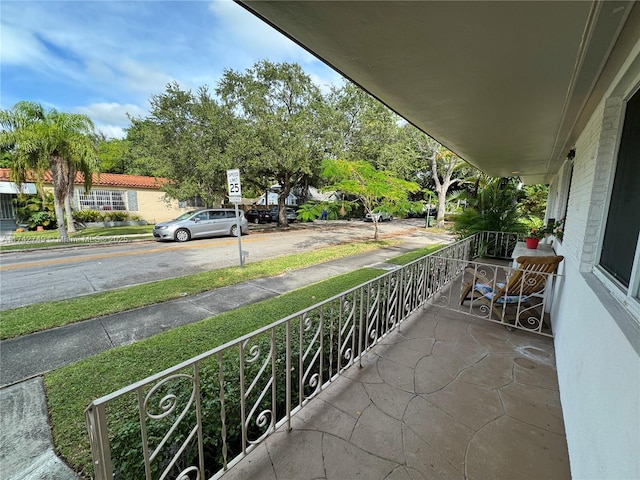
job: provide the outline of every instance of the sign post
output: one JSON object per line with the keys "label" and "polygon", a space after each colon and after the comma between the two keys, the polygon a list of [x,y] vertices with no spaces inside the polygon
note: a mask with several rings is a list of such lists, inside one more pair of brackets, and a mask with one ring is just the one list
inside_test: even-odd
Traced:
{"label": "sign post", "polygon": [[241,240],[242,232],[240,222],[239,210],[238,205],[241,201],[241,192],[240,173],[238,169],[227,170],[228,191],[230,203],[234,203],[235,207],[236,223],[240,261],[240,266],[243,267],[244,263]]}

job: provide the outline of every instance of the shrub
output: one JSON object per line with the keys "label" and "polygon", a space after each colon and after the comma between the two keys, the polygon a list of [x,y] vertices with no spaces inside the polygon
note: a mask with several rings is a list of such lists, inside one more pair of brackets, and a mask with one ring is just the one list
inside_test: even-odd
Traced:
{"label": "shrub", "polygon": [[128,212],[124,211],[110,211],[108,215],[111,219],[111,221],[124,221],[128,220],[129,216]]}
{"label": "shrub", "polygon": [[51,229],[57,227],[55,214],[53,194],[48,191],[44,199],[38,195],[21,195],[13,201],[16,203],[16,219],[17,223],[24,223],[28,224],[30,230],[35,230],[37,226],[42,226],[46,229]]}
{"label": "shrub", "polygon": [[82,210],[73,212],[73,217],[76,221],[85,223],[86,222],[94,222],[102,220],[102,216],[100,212],[95,210]]}

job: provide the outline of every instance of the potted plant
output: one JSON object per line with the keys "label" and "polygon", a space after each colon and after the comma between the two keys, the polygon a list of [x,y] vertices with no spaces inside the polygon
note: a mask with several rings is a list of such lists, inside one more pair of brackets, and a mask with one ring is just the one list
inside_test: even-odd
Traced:
{"label": "potted plant", "polygon": [[532,228],[525,239],[527,249],[537,249],[540,239],[544,237],[545,233],[545,228]]}

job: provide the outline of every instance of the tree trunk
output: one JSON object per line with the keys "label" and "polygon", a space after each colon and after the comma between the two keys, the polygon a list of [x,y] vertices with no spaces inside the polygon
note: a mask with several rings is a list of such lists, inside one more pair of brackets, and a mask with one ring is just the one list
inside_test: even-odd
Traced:
{"label": "tree trunk", "polygon": [[52,179],[54,194],[54,206],[60,242],[67,242],[69,239],[64,220],[64,205],[68,190],[68,166],[62,157],[55,151],[50,157],[50,163],[52,175]]}
{"label": "tree trunk", "polygon": [[281,189],[278,195],[278,226],[288,226],[288,220],[286,217],[286,200],[291,191],[290,180],[288,176],[285,176],[284,181],[280,182]]}
{"label": "tree trunk", "polygon": [[75,233],[76,231],[72,214],[71,202],[70,197],[68,194],[65,198],[65,209],[67,224],[67,229],[68,233]]}
{"label": "tree trunk", "polygon": [[75,168],[69,165],[68,172],[68,177],[67,194],[65,198],[66,223],[67,227],[67,231],[70,233],[75,233],[76,231],[72,214],[71,201],[73,197],[75,178]]}
{"label": "tree trunk", "polygon": [[436,228],[444,228],[445,219],[446,203],[446,191],[442,193],[438,192],[438,206],[436,222]]}

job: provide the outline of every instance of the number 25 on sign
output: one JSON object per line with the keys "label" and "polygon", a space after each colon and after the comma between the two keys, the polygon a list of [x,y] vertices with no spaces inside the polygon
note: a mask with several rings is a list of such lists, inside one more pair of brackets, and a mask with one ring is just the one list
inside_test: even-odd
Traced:
{"label": "number 25 on sign", "polygon": [[233,197],[241,198],[242,193],[241,192],[240,173],[238,169],[233,169],[231,170],[227,170],[228,190],[228,194],[230,198]]}

